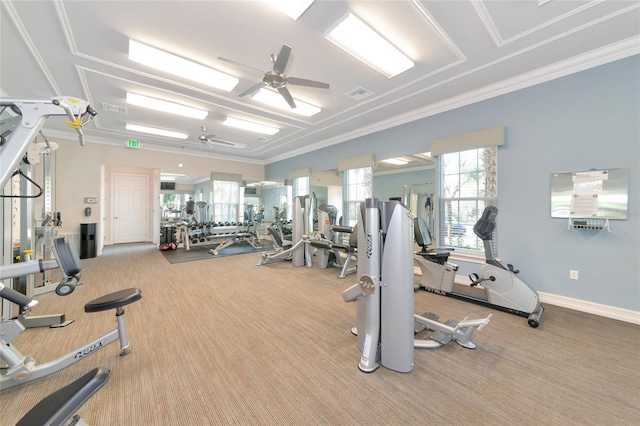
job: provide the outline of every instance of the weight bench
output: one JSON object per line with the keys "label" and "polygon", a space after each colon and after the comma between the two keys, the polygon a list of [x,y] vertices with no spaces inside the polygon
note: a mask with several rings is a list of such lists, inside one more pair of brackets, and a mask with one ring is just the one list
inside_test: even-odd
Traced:
{"label": "weight bench", "polygon": [[111,373],[109,369],[103,367],[99,367],[92,370],[80,378],[46,397],[37,404],[22,417],[15,426],[56,425],[63,425],[73,416],[72,425],[84,424],[78,415],[74,415],[81,406],[96,392],[104,385],[109,378]]}
{"label": "weight bench", "polygon": [[272,224],[266,229],[272,238],[274,244],[278,250],[286,250],[292,247],[292,242],[288,240],[283,240],[280,235],[276,228]]}
{"label": "weight bench", "polygon": [[255,249],[262,249],[259,243],[259,237],[255,234],[251,232],[239,232],[227,237],[217,246],[209,251],[210,254],[218,256],[221,250],[231,246],[238,242],[246,241]]}

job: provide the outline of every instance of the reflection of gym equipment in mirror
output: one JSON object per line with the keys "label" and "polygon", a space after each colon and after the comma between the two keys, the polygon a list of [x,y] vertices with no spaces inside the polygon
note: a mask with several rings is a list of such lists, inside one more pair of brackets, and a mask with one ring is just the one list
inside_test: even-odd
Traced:
{"label": "reflection of gym equipment in mirror", "polygon": [[261,252],[261,260],[257,265],[263,265],[275,262],[282,261],[291,260],[293,265],[297,267],[305,265],[312,266],[313,249],[307,243],[312,225],[312,220],[311,209],[313,196],[304,195],[306,196],[298,196],[293,199],[291,234],[291,241],[285,240],[282,231],[283,224],[280,222],[273,223],[267,228],[274,244],[275,251],[265,252]]}
{"label": "reflection of gym equipment in mirror", "polygon": [[471,287],[481,286],[483,291],[475,294],[467,293],[454,288],[455,273],[458,269],[457,265],[448,262],[449,251],[441,249],[431,250],[427,247],[432,243],[432,237],[426,222],[420,218],[415,220],[414,229],[415,239],[418,245],[422,247],[422,251],[416,253],[415,259],[421,270],[422,277],[418,287],[430,292],[462,299],[528,318],[528,324],[532,327],[537,327],[544,308],[540,305],[538,293],[517,277],[518,271],[510,264],[505,267],[495,259],[492,242],[492,235],[496,225],[497,208],[488,205],[474,227],[475,234],[483,240],[486,260],[479,272],[470,275]]}
{"label": "reflection of gym equipment in mirror", "polygon": [[[381,365],[398,372],[411,372],[414,366],[414,348],[428,349],[440,347],[452,341],[472,350],[476,346],[470,341],[474,331],[481,330],[489,324],[492,314],[482,319],[467,319],[439,323],[433,314],[414,315],[414,304],[413,238],[409,238],[413,230],[413,217],[404,204],[393,201],[382,202],[369,198],[358,208],[358,250],[360,254],[358,261],[358,283],[343,292],[344,302],[357,302],[357,326],[351,331],[358,336],[358,347],[361,354],[359,367],[362,372],[372,372]],[[434,332],[429,339],[414,339],[420,328]]]}
{"label": "reflection of gym equipment in mirror", "polygon": [[[319,219],[318,224],[320,230],[309,232],[312,226],[312,216],[314,193],[310,196],[299,196],[294,199],[293,207],[292,240],[286,240],[281,232],[282,224],[275,222],[268,227],[268,231],[274,244],[275,251],[263,252],[258,266],[280,261],[291,260],[294,266],[313,266],[313,258],[316,257],[319,269],[325,269],[332,265],[341,268],[339,278],[343,278],[356,271],[351,261],[356,258],[355,235],[351,227],[335,225],[338,209],[331,205],[320,205],[317,210]],[[338,234],[350,233],[350,244],[344,244],[339,242]]]}
{"label": "reflection of gym equipment in mirror", "polygon": [[[348,275],[356,272],[356,267],[351,264],[352,259],[355,259],[357,254],[357,247],[356,235],[352,227],[342,226],[337,225],[337,214],[339,210],[335,206],[322,204],[318,208],[318,232],[315,237],[309,238],[308,242],[315,250],[315,255],[319,269],[325,269],[331,266],[339,267],[341,271],[339,278],[344,278]],[[349,234],[348,244],[340,243],[339,234]]]}

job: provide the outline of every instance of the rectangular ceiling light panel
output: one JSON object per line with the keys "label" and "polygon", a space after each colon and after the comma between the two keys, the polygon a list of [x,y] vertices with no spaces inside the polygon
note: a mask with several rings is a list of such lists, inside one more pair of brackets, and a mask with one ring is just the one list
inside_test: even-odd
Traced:
{"label": "rectangular ceiling light panel", "polygon": [[188,134],[180,132],[144,126],[135,124],[127,123],[126,128],[127,130],[155,135],[168,137],[178,139],[183,139],[183,140],[188,138]]}
{"label": "rectangular ceiling light panel", "polygon": [[208,113],[207,111],[179,104],[159,99],[133,93],[127,91],[126,100],[127,104],[138,106],[159,111],[201,120],[207,117]]}
{"label": "rectangular ceiling light panel", "polygon": [[325,38],[355,57],[387,77],[391,78],[413,67],[413,61],[366,24],[351,13],[347,13],[325,32]]}
{"label": "rectangular ceiling light panel", "polygon": [[315,0],[266,0],[266,2],[275,8],[279,10],[288,16],[295,21],[302,15]]}
{"label": "rectangular ceiling light panel", "polygon": [[129,42],[129,59],[136,62],[206,85],[229,92],[240,82],[237,78],[213,69],[152,47],[130,39]]}
{"label": "rectangular ceiling light panel", "polygon": [[230,117],[227,117],[222,124],[232,127],[253,132],[264,134],[273,135],[280,131],[278,128],[271,127],[253,122],[243,120]]}
{"label": "rectangular ceiling light panel", "polygon": [[257,101],[264,104],[293,113],[307,117],[310,117],[320,112],[320,108],[294,98],[296,108],[292,109],[280,94],[268,89],[261,89],[251,98]]}
{"label": "rectangular ceiling light panel", "polygon": [[405,165],[409,163],[407,161],[396,158],[391,158],[389,159],[381,160],[381,162],[383,162],[394,165]]}

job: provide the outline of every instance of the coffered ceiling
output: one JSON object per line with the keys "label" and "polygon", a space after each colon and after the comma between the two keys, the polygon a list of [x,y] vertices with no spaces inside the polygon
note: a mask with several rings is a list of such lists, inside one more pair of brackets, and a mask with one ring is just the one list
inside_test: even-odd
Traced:
{"label": "coffered ceiling", "polygon": [[[640,53],[640,3],[636,1],[571,1],[543,0],[497,1],[449,1],[401,0],[385,1],[317,0],[295,21],[262,1],[2,1],[0,7],[0,88],[5,98],[39,98],[62,95],[87,99],[98,112],[96,120],[84,129],[88,143],[106,143],[124,147],[127,139],[139,140],[142,148],[262,163],[268,163],[367,134],[618,59]],[[347,11],[362,19],[408,56],[415,66],[389,79],[328,41],[324,35]],[[271,54],[277,54],[285,43],[291,47],[291,55],[283,74],[328,83],[329,89],[291,85],[286,86],[295,99],[319,107],[322,111],[309,117],[263,105],[250,96],[237,96],[263,79],[252,68],[265,72],[272,70]],[[228,92],[132,61],[128,58],[130,39],[239,78],[236,86]],[[205,119],[184,118],[125,103],[127,91],[195,107],[209,112]],[[248,120],[279,129],[274,135],[258,134],[225,126],[221,123],[228,117]],[[187,139],[179,140],[125,130],[127,122],[189,134]],[[46,136],[76,138],[61,120],[49,120],[45,126]],[[232,144],[205,144],[198,139],[204,132],[216,140]]]}

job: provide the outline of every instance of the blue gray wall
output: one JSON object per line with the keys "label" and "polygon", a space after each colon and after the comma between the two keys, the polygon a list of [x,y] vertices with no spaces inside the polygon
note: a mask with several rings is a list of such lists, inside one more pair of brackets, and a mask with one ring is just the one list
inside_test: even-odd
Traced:
{"label": "blue gray wall", "polygon": [[[430,140],[502,124],[506,132],[506,144],[499,149],[498,184],[499,188],[498,243],[501,258],[519,268],[521,278],[541,292],[612,306],[640,311],[640,94],[640,55],[631,57],[522,90],[420,120],[300,156],[266,165],[266,180],[287,176],[289,170],[310,166],[312,171],[337,168],[337,160],[373,152],[378,159],[430,150]],[[550,184],[552,172],[629,167],[629,220],[611,222],[611,232],[567,230],[567,220],[550,218]],[[569,279],[569,269],[579,270],[579,281]]]}

